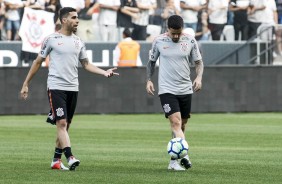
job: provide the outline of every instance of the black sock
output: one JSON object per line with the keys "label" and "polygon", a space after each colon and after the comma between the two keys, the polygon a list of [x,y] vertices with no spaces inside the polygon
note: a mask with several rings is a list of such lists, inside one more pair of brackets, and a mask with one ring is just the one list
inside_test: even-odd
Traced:
{"label": "black sock", "polygon": [[69,159],[69,157],[73,156],[72,152],[71,151],[71,147],[67,147],[63,148],[63,151],[66,158]]}
{"label": "black sock", "polygon": [[63,150],[64,149],[58,148],[56,146],[54,154],[54,159],[53,160],[55,161],[59,159],[61,159],[62,154]]}

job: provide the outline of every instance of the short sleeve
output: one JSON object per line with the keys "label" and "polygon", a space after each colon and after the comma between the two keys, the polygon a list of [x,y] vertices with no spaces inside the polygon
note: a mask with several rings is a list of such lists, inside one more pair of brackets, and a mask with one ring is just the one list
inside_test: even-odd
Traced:
{"label": "short sleeve", "polygon": [[79,54],[79,60],[87,58],[86,48],[85,43],[81,41],[82,46]]}
{"label": "short sleeve", "polygon": [[50,37],[46,37],[43,42],[41,48],[41,50],[39,54],[40,57],[45,58],[47,57],[51,50],[51,39]]}
{"label": "short sleeve", "polygon": [[155,39],[152,45],[152,48],[149,53],[149,60],[153,61],[157,61],[158,58],[160,53],[157,46],[157,39]]}
{"label": "short sleeve", "polygon": [[191,60],[194,62],[200,60],[202,60],[202,58],[198,45],[197,41],[196,41],[194,37],[191,41],[192,45],[191,54],[190,52],[191,56]]}

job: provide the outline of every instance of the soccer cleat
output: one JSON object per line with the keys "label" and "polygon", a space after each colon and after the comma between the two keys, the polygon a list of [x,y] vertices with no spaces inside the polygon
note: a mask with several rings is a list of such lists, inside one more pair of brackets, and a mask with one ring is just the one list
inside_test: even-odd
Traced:
{"label": "soccer cleat", "polygon": [[61,159],[56,160],[58,161],[52,161],[51,164],[51,169],[62,170],[69,170],[69,168],[65,167],[62,162]]}
{"label": "soccer cleat", "polygon": [[78,160],[73,156],[71,156],[71,158],[70,156],[68,160],[69,170],[74,171],[75,170],[78,165],[79,167],[80,161]]}
{"label": "soccer cleat", "polygon": [[180,163],[184,168],[188,169],[192,167],[192,164],[190,160],[188,155],[185,156],[185,157],[181,159]]}
{"label": "soccer cleat", "polygon": [[168,170],[180,171],[184,171],[186,170],[182,167],[180,165],[177,160],[170,160],[170,162],[168,166]]}

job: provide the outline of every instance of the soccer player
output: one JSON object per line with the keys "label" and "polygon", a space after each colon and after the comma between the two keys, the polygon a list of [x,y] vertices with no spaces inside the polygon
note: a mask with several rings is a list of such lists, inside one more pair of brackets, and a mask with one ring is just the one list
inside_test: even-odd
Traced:
{"label": "soccer player", "polygon": [[[57,129],[56,147],[54,157],[51,163],[51,169],[68,170],[75,170],[80,163],[80,161],[73,156],[70,140],[68,132],[75,110],[77,101],[78,91],[78,62],[79,60],[83,68],[90,72],[110,77],[114,75],[120,75],[114,72],[117,68],[112,68],[105,71],[89,63],[86,53],[85,44],[73,33],[77,31],[79,21],[77,12],[74,8],[66,7],[59,10],[59,18],[63,27],[59,31],[48,36],[44,41],[40,52],[34,61],[23,84],[21,91],[21,97],[26,100],[28,96],[28,87],[31,80],[40,68],[42,63],[49,54],[50,59],[49,70],[47,82],[48,94],[50,105],[52,112],[52,117],[55,121]],[[67,159],[69,168],[64,166],[61,160],[61,155],[64,154]]]}
{"label": "soccer player", "polygon": [[[177,15],[173,15],[168,18],[168,32],[164,33],[157,37],[152,44],[152,49],[150,50],[149,59],[147,66],[147,80],[146,89],[148,94],[154,95],[154,86],[151,78],[154,73],[155,65],[158,58],[160,63],[159,67],[158,86],[158,92],[165,116],[165,117],[169,119],[173,136],[185,139],[185,127],[190,117],[192,93],[198,91],[202,88],[202,78],[204,66],[200,52],[195,38],[188,34],[182,33],[183,27],[183,19]],[[189,169],[192,165],[188,155],[181,159],[180,164],[179,164],[178,160],[171,159],[168,167],[169,170],[177,170],[177,171]],[[195,62],[196,77],[193,83],[190,78],[190,71],[189,62]]]}

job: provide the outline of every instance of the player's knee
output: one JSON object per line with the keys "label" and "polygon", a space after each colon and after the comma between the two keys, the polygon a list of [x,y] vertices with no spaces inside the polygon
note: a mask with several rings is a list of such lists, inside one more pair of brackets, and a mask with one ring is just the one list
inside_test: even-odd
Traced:
{"label": "player's knee", "polygon": [[58,128],[62,128],[66,129],[67,127],[67,123],[66,119],[60,119],[62,120],[57,120],[56,124]]}
{"label": "player's knee", "polygon": [[172,128],[177,129],[181,128],[182,125],[180,124],[182,124],[180,120],[176,119],[174,119],[171,123]]}

